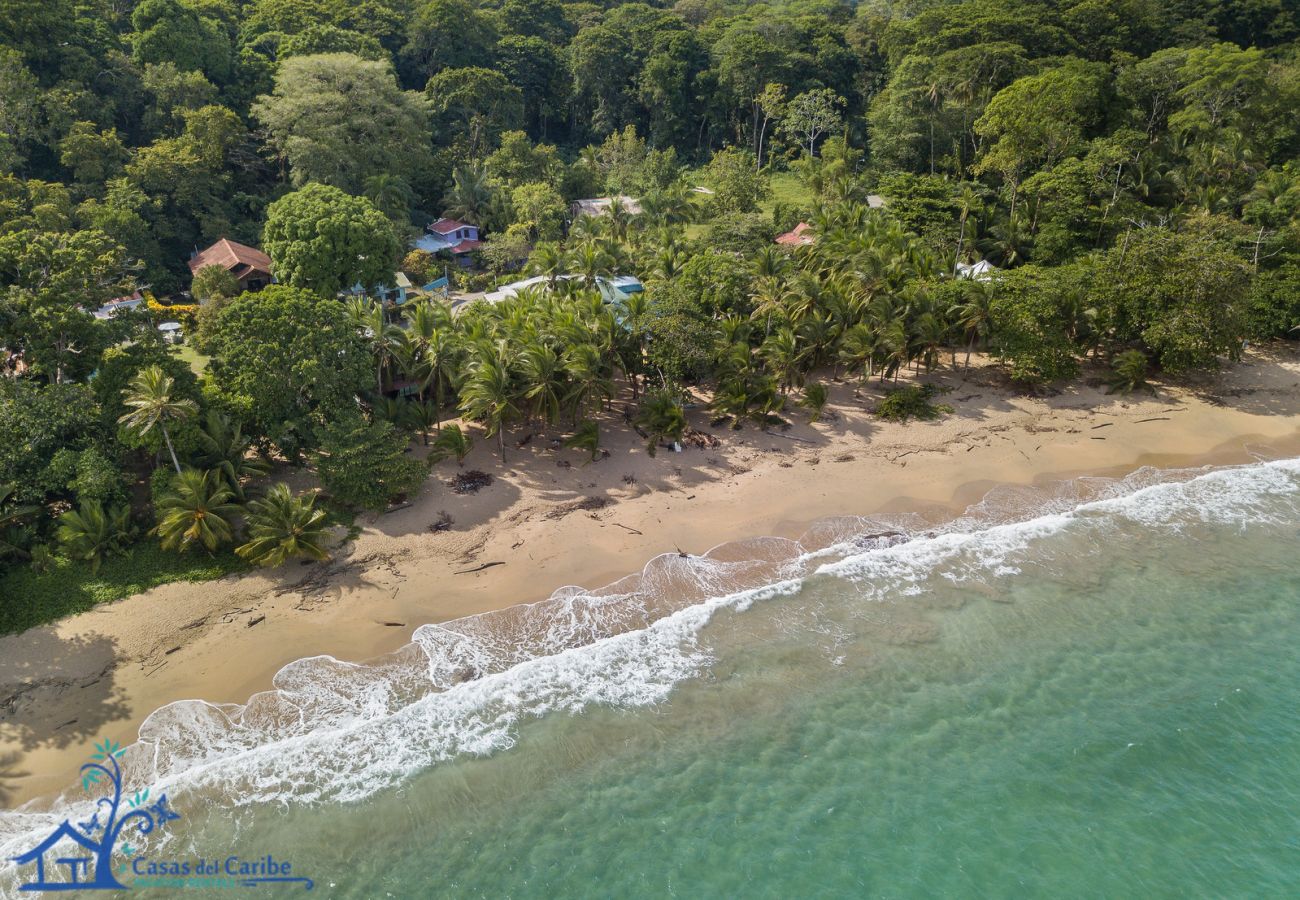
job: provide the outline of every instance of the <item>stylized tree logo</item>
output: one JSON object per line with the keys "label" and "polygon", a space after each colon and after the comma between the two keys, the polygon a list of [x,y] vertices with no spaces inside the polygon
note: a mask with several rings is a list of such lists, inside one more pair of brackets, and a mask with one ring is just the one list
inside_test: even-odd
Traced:
{"label": "stylized tree logo", "polygon": [[[138,834],[146,835],[181,816],[168,808],[165,793],[149,805],[149,790],[138,791],[126,801],[126,810],[122,811],[122,771],[118,761],[125,751],[116,743],[106,739],[97,745],[90,761],[80,767],[83,790],[89,791],[106,777],[111,785],[111,794],[100,798],[90,819],[74,826],[66,819],[43,841],[31,850],[12,859],[20,865],[35,863],[37,879],[20,887],[24,891],[53,891],[99,889],[125,889],[113,873],[112,856],[116,843],[128,824],[134,824]],[[93,855],[82,857],[56,856],[51,862],[66,867],[68,880],[46,881],[46,854],[65,837]],[[128,857],[136,852],[128,842],[120,848]]]}

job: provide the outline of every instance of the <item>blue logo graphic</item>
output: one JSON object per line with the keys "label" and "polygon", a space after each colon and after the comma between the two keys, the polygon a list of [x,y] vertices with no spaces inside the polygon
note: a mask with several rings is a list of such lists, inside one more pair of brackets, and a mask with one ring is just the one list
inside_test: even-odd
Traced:
{"label": "blue logo graphic", "polygon": [[[132,887],[254,887],[269,884],[298,884],[311,891],[315,885],[310,878],[291,875],[291,863],[277,861],[270,855],[251,863],[233,855],[222,860],[210,859],[150,861],[128,842],[131,834],[147,835],[182,817],[169,808],[165,792],[151,802],[149,788],[136,792],[123,803],[123,775],[119,761],[125,751],[116,743],[106,739],[95,746],[91,761],[81,766],[81,785],[86,792],[106,781],[112,790],[97,801],[91,819],[74,824],[66,818],[40,844],[12,859],[15,864],[35,867],[35,880],[20,885],[20,891],[123,890],[128,888],[116,876],[129,871],[138,876],[169,876],[138,879]],[[113,858],[116,849],[126,859],[115,868]]]}
{"label": "blue logo graphic", "polygon": [[[81,766],[82,788],[88,791],[107,777],[111,785],[111,795],[99,798],[91,819],[73,826],[66,818],[42,843],[12,860],[20,865],[35,863],[37,880],[21,885],[22,891],[58,891],[96,889],[120,890],[126,887],[115,878],[112,863],[113,851],[124,829],[133,823],[139,834],[146,835],[181,817],[168,808],[165,793],[149,806],[149,790],[138,792],[127,801],[127,810],[122,813],[122,772],[118,761],[125,751],[117,744],[106,739],[102,744],[97,744],[89,762]],[[60,866],[65,867],[69,880],[47,881],[47,866],[56,870]],[[128,857],[136,852],[129,843],[123,843],[121,852]],[[66,854],[84,852],[90,855],[75,856]]]}

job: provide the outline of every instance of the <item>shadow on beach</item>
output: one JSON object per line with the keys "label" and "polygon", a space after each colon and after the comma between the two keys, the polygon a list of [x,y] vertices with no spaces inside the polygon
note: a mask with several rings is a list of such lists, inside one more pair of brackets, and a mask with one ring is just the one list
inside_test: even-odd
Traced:
{"label": "shadow on beach", "polygon": [[[95,633],[63,638],[49,625],[10,637],[0,665],[0,743],[25,749],[60,748],[97,738],[103,725],[129,716],[123,691],[116,685],[114,673],[119,661],[115,640]],[[0,754],[0,780],[17,777],[11,768],[19,760]]]}

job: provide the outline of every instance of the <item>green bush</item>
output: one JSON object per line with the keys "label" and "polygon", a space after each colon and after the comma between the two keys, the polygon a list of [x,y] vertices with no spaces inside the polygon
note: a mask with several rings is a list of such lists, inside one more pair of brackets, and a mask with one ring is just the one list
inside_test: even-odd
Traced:
{"label": "green bush", "polygon": [[942,391],[929,383],[924,385],[909,385],[892,391],[881,401],[876,410],[876,416],[890,421],[903,422],[913,418],[925,421],[933,420],[953,412],[953,407],[947,404],[933,404],[931,399]]}
{"label": "green bush", "polygon": [[96,574],[89,565],[58,556],[49,561],[48,572],[39,573],[28,566],[16,566],[0,578],[0,634],[17,632],[90,609],[98,604],[115,601],[169,582],[205,582],[248,567],[234,553],[181,555],[165,552],[154,541],[136,545],[130,555],[106,559]]}

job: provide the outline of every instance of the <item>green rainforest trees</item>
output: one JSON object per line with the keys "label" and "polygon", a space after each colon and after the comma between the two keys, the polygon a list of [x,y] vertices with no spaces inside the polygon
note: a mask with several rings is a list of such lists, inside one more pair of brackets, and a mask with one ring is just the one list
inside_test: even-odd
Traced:
{"label": "green rainforest trees", "polygon": [[[986,0],[789,0],[595,4],[562,0],[158,1],[90,6],[53,0],[0,4],[0,570],[112,572],[135,547],[207,572],[328,556],[339,523],[421,490],[433,465],[514,460],[536,431],[549,431],[548,447],[600,466],[614,428],[636,429],[646,452],[693,440],[686,411],[698,407],[719,426],[772,428],[795,417],[834,420],[828,384],[846,379],[936,411],[925,388],[892,384],[992,358],[1019,385],[1043,385],[1085,373],[1123,391],[1232,363],[1248,341],[1300,338],[1300,25],[1294,3]],[[192,256],[223,238],[257,249],[238,258]],[[532,275],[537,284],[504,298],[493,289]],[[8,620],[0,603],[0,629],[41,620],[32,610]]]}

